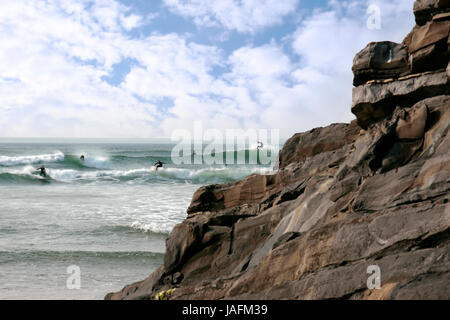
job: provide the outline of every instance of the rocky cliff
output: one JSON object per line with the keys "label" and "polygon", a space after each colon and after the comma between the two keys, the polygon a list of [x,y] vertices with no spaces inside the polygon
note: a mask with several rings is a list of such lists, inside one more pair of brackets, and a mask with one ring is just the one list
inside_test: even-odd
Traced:
{"label": "rocky cliff", "polygon": [[[167,291],[165,298],[176,299],[450,299],[450,206],[449,201],[450,179],[450,79],[450,0],[417,0],[413,8],[417,24],[401,44],[389,42],[371,43],[355,56],[353,67],[354,82],[352,111],[357,119],[349,124],[335,124],[295,135],[286,142],[279,156],[278,170],[270,175],[254,175],[235,183],[202,187],[194,195],[185,221],[175,227],[167,240],[167,250],[163,266],[143,281],[129,285],[119,292],[108,294],[106,299],[152,299]],[[367,268],[371,265],[379,266],[381,273],[381,289],[367,289]]]}

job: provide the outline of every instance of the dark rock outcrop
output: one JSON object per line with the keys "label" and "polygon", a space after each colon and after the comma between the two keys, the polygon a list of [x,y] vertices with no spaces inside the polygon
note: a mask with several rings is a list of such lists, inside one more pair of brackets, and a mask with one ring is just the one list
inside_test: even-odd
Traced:
{"label": "dark rock outcrop", "polygon": [[417,24],[404,40],[402,44],[398,44],[391,42],[373,42],[356,55],[353,63],[354,81],[352,112],[356,115],[359,125],[366,130],[370,125],[391,115],[397,106],[407,108],[421,100],[439,95],[450,94],[450,78],[446,70],[450,57],[450,1],[436,0],[417,0],[414,6]]}
{"label": "dark rock outcrop", "polygon": [[[202,187],[194,195],[185,221],[175,227],[167,240],[167,249],[164,265],[145,280],[127,286],[119,292],[108,294],[106,299],[149,299],[162,296],[172,299],[450,299],[450,135],[450,103],[448,50],[444,54],[440,44],[444,40],[448,47],[448,1],[416,1],[414,10],[418,24],[402,45],[384,42],[370,44],[354,59],[355,84],[352,109],[358,119],[349,124],[335,124],[295,135],[286,142],[279,155],[278,169],[269,175],[254,175],[235,183]],[[378,266],[381,272],[381,289],[368,289],[368,266]],[[428,47],[432,53],[419,52]],[[438,64],[430,63],[436,57]]]}
{"label": "dark rock outcrop", "polygon": [[408,48],[404,45],[386,41],[387,42],[372,42],[364,49],[355,56],[352,69],[355,76],[353,82],[355,86],[365,83],[370,80],[377,79],[396,78],[409,72],[408,55]]}
{"label": "dark rock outcrop", "polygon": [[440,21],[433,20],[420,27],[416,27],[413,31],[411,37],[411,42],[408,47],[410,55],[409,59],[411,72],[414,73],[441,69],[446,67],[449,59],[448,48],[448,44],[450,25],[450,15],[443,16],[448,20]]}
{"label": "dark rock outcrop", "polygon": [[416,0],[414,4],[414,13],[417,25],[421,26],[425,24],[426,22],[431,20],[435,16],[442,12],[447,12],[450,7],[450,0]]}
{"label": "dark rock outcrop", "polygon": [[362,128],[367,129],[369,125],[383,119],[391,114],[397,106],[406,108],[426,98],[441,95],[450,94],[450,80],[445,70],[440,72],[424,73],[401,78],[396,81],[376,82],[372,82],[353,88],[353,94],[352,111],[356,116],[359,124]]}

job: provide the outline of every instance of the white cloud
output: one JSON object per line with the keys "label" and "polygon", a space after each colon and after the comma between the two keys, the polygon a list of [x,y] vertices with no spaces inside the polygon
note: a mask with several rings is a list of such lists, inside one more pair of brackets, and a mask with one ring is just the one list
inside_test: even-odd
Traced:
{"label": "white cloud", "polygon": [[129,31],[141,25],[143,21],[143,19],[142,17],[137,15],[132,14],[127,16],[122,15],[120,18],[121,23],[124,28],[128,31]]}
{"label": "white cloud", "polygon": [[[303,58],[303,65],[327,72],[348,72],[351,68],[354,55],[361,50],[370,42],[388,40],[401,42],[414,25],[414,19],[412,13],[413,0],[385,1],[387,0],[373,1],[357,0],[359,1],[330,1],[331,8],[327,10],[318,10],[311,16],[305,19],[292,37],[294,51]],[[369,30],[366,26],[366,22],[369,16],[365,13],[370,3],[380,6],[382,26],[381,30]]]}
{"label": "white cloud", "polygon": [[212,67],[221,64],[221,51],[214,47],[200,45],[193,43],[187,43],[186,40],[175,34],[167,35],[153,35],[143,40],[130,40],[126,43],[127,47],[125,53],[128,57],[132,57],[140,63],[141,67],[134,67],[127,76],[123,85],[128,91],[146,98],[147,99],[166,97],[175,98],[178,96],[188,94],[207,94],[209,91],[209,86],[213,78],[210,73]]}
{"label": "white cloud", "polygon": [[[281,128],[283,137],[333,122],[349,121],[354,117],[350,114],[352,79],[351,67],[353,56],[370,41],[383,40],[401,41],[413,25],[412,0],[390,1],[331,1],[328,8],[315,11],[301,22],[295,32],[285,37],[285,43],[275,40],[261,46],[247,45],[237,49],[228,56],[218,47],[198,44],[181,35],[153,33],[147,37],[131,38],[126,32],[141,25],[150,18],[131,13],[129,8],[113,0],[90,1],[86,0],[32,1],[0,1],[0,136],[148,137],[169,136],[176,129],[183,128],[192,129],[193,121],[202,120],[207,128]],[[268,1],[261,3],[249,1],[242,2],[224,1],[221,8],[217,2],[207,2],[196,18],[213,23],[223,23],[227,28],[245,32],[251,32],[280,21],[281,17],[295,8],[296,1]],[[111,85],[103,80],[125,58],[136,62],[118,86]],[[366,9],[370,2],[379,4],[382,14],[382,30],[367,30],[366,25]],[[183,2],[166,0],[167,4],[187,6],[188,16],[202,1]],[[174,102],[162,108],[157,105],[163,97]],[[218,66],[222,72],[214,71]]]}
{"label": "white cloud", "polygon": [[291,67],[289,58],[282,52],[282,49],[275,44],[269,44],[257,48],[243,47],[233,52],[229,59],[230,64],[233,66],[233,76],[238,77],[242,76],[257,77],[278,77],[290,71]]}
{"label": "white cloud", "polygon": [[[117,15],[110,10],[107,17],[103,15],[101,22],[97,20],[96,11],[89,15],[85,9],[88,1],[81,1],[76,4],[68,1],[54,2],[43,2],[16,1],[0,3],[0,136],[68,136],[95,137],[148,136],[154,133],[151,125],[155,120],[156,107],[149,103],[143,103],[124,89],[109,85],[100,79],[124,56],[121,47],[127,40],[120,32],[120,21],[112,21],[111,16],[120,16],[121,6],[116,7]],[[88,64],[87,61],[95,61],[97,64]]]}
{"label": "white cloud", "polygon": [[332,1],[328,8],[316,11],[302,22],[294,34],[290,35],[289,42],[295,55],[290,57],[285,48],[275,42],[258,47],[243,47],[233,52],[227,60],[231,71],[221,76],[225,83],[216,82],[217,86],[212,88],[216,94],[222,95],[233,102],[227,111],[229,115],[238,113],[244,119],[247,126],[256,125],[261,127],[281,129],[282,136],[287,137],[294,133],[336,122],[348,122],[354,118],[350,111],[353,74],[351,68],[354,55],[372,41],[390,40],[400,42],[412,28],[414,21],[411,8],[414,0],[405,0],[394,3],[387,1],[378,1],[382,14],[382,28],[378,30],[368,30],[366,25],[368,1]]}
{"label": "white cloud", "polygon": [[165,5],[172,11],[177,14],[194,19],[195,23],[200,26],[215,26],[220,25],[230,30],[234,30],[244,33],[253,33],[265,27],[271,26],[282,22],[282,18],[286,15],[295,11],[299,0],[204,0],[164,0]]}
{"label": "white cloud", "polygon": [[[290,93],[293,95],[291,102],[287,101],[281,106],[274,106],[265,111],[266,120],[271,121],[276,114],[286,112],[292,116],[285,122],[280,118],[279,124],[294,127],[296,122],[290,119],[298,119],[297,127],[305,130],[314,126],[325,125],[335,122],[347,122],[355,117],[350,113],[352,80],[353,76],[351,69],[354,56],[370,42],[387,40],[401,42],[414,25],[414,17],[412,13],[412,7],[414,0],[407,0],[391,1],[387,0],[373,1],[359,0],[355,1],[330,1],[330,7],[322,10],[317,10],[303,21],[291,38],[293,51],[298,55],[300,64],[292,74],[298,83],[294,85]],[[379,6],[381,10],[381,30],[370,30],[366,27],[367,15],[366,10],[371,3]]]}

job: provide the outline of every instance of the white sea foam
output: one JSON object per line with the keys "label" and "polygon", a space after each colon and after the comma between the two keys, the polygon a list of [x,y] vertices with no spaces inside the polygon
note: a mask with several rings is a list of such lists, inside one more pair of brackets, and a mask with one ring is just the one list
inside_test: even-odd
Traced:
{"label": "white sea foam", "polygon": [[151,222],[147,223],[140,221],[136,221],[131,224],[131,228],[138,230],[146,232],[169,234],[172,230],[176,223],[176,222],[167,221],[161,222]]}
{"label": "white sea foam", "polygon": [[0,156],[0,166],[12,166],[32,164],[40,163],[44,162],[46,163],[62,161],[64,158],[64,153],[58,151],[58,152],[51,154],[36,155],[18,156],[14,157],[4,156]]}
{"label": "white sea foam", "polygon": [[17,169],[2,168],[0,169],[0,173],[7,173],[20,176],[26,176],[37,179],[44,179],[46,178],[36,174],[38,170],[38,169],[30,165]]}
{"label": "white sea foam", "polygon": [[221,168],[208,168],[198,169],[190,170],[192,169],[174,168],[165,168],[162,170],[160,169],[156,172],[159,174],[166,177],[179,179],[186,180],[192,180],[199,179],[206,182],[210,179],[212,180],[217,179],[239,179],[251,174],[255,173],[262,174],[268,174],[273,170],[270,168],[262,167],[246,168],[237,168],[223,167]]}
{"label": "white sea foam", "polygon": [[88,179],[109,178],[107,177],[115,178],[126,177],[131,178],[135,177],[140,178],[162,177],[163,178],[181,180],[194,180],[201,182],[228,180],[239,179],[254,173],[265,174],[272,172],[272,168],[263,168],[258,167],[254,168],[210,168],[198,169],[176,168],[161,168],[155,171],[150,168],[145,168],[126,170],[104,170],[100,171],[84,172],[68,169],[52,169],[48,170],[49,174],[53,179],[60,180]]}
{"label": "white sea foam", "polygon": [[[135,181],[149,181],[153,179],[174,180],[196,183],[218,183],[231,181],[241,179],[251,174],[268,174],[272,172],[272,169],[267,167],[240,167],[204,168],[200,169],[178,168],[159,168],[156,172],[150,168],[144,168],[125,170],[106,170],[90,171],[70,169],[47,168],[47,173],[52,180],[64,182],[71,182],[79,180],[89,181],[110,180],[117,180],[123,177],[132,183]],[[16,169],[6,168],[0,169],[0,173],[8,173],[18,175],[27,175],[37,179],[43,179],[37,173],[37,168],[33,166],[29,165],[24,167]]]}
{"label": "white sea foam", "polygon": [[111,165],[109,159],[105,157],[98,156],[96,157],[86,157],[86,160],[83,161],[82,164],[87,167],[94,168],[103,169],[107,169],[111,168]]}
{"label": "white sea foam", "polygon": [[66,181],[78,179],[85,177],[86,178],[95,178],[95,172],[89,172],[83,173],[79,171],[70,169],[47,169],[48,174],[51,178],[55,180]]}

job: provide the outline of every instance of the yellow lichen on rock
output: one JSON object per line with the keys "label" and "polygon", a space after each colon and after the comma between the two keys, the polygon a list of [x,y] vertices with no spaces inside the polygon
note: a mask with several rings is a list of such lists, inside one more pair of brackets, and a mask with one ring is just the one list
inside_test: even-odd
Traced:
{"label": "yellow lichen on rock", "polygon": [[163,300],[167,299],[172,295],[175,290],[175,288],[171,288],[173,289],[167,289],[169,290],[162,291],[156,294],[155,299],[156,300]]}

